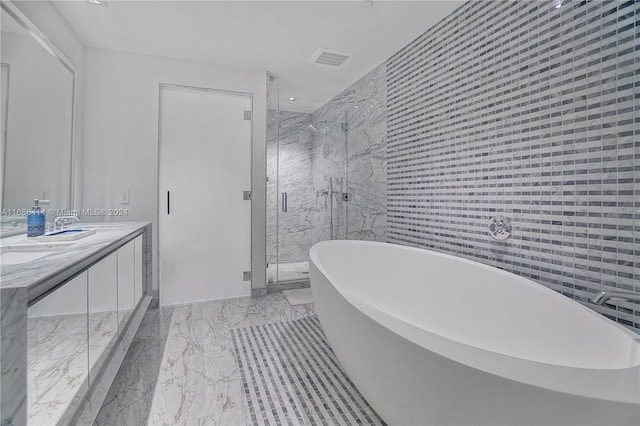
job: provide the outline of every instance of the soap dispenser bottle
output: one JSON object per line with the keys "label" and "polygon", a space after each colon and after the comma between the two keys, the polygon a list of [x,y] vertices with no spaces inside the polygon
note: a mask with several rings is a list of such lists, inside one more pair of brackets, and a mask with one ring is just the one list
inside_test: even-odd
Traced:
{"label": "soap dispenser bottle", "polygon": [[46,200],[42,200],[34,199],[34,205],[32,209],[28,212],[27,217],[27,237],[35,237],[40,236],[45,234],[45,227],[46,219],[45,212],[40,208],[40,203],[44,204],[49,202]]}

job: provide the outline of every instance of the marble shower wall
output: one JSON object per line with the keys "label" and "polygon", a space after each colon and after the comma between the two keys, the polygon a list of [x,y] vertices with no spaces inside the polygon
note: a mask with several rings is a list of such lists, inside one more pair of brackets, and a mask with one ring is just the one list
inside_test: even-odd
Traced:
{"label": "marble shower wall", "polygon": [[[267,128],[267,171],[269,179],[267,186],[267,263],[283,263],[307,261],[310,247],[317,242],[332,239],[352,239],[386,241],[386,69],[384,65],[375,69],[312,114],[283,111],[269,110]],[[281,212],[281,192],[288,193],[288,212]],[[277,171],[277,144],[280,137],[279,177]],[[342,193],[347,193],[352,198],[348,201],[342,201]],[[309,127],[312,123],[320,131],[312,132]],[[335,192],[331,195],[330,178]],[[330,224],[333,216],[333,237]],[[333,197],[333,212],[331,208],[331,197]]]}
{"label": "marble shower wall", "polygon": [[[386,113],[386,66],[380,65],[311,115],[314,123],[325,123],[329,130],[324,133],[314,133],[312,161],[313,187],[316,191],[329,190],[329,177],[333,178],[334,190],[339,191],[334,196],[334,238],[386,241],[386,130],[387,126]],[[329,239],[329,201],[327,196],[320,195],[317,199],[322,200],[326,209],[315,209],[312,220],[315,225],[314,232],[321,230],[323,234],[315,236],[317,241]],[[351,201],[343,201],[339,194],[346,191],[351,197]],[[342,123],[346,123],[347,132],[343,132]]]}
{"label": "marble shower wall", "polygon": [[[344,110],[336,109],[323,114],[316,112],[312,115],[314,124],[321,131],[313,134],[312,161],[311,174],[316,201],[312,215],[314,239],[320,241],[334,239],[344,239],[346,235],[346,203],[342,201],[340,194],[347,191],[345,173],[346,143],[347,134],[342,131],[341,124],[346,122]],[[331,231],[331,220],[333,214],[333,235]]]}
{"label": "marble shower wall", "polygon": [[[306,261],[310,247],[313,243],[311,218],[315,200],[312,184],[311,173],[312,133],[309,128],[311,121],[311,114],[284,111],[280,111],[279,118],[277,110],[269,110],[267,120],[267,258],[267,262],[271,264],[278,262],[283,263]],[[288,196],[288,208],[286,213],[281,210],[281,195],[284,191]],[[278,117],[279,127],[280,148],[278,157]],[[279,161],[279,174],[277,167]]]}

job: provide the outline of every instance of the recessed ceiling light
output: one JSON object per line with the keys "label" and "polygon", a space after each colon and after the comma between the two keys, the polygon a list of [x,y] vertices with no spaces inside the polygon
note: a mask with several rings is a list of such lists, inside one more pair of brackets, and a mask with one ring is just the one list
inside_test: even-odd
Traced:
{"label": "recessed ceiling light", "polygon": [[288,97],[288,100],[290,101],[294,101],[298,98],[294,97]]}
{"label": "recessed ceiling light", "polygon": [[355,105],[354,108],[357,109],[360,107],[357,105]]}

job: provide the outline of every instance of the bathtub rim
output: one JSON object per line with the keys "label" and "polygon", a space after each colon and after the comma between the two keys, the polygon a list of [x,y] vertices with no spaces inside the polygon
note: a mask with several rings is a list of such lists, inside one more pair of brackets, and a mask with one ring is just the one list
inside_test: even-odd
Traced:
{"label": "bathtub rim", "polygon": [[[640,336],[586,307],[549,288],[523,277],[479,262],[431,250],[405,246],[397,244],[354,240],[333,240],[316,243],[310,250],[310,266],[316,269],[324,278],[346,301],[372,320],[410,342],[435,353],[470,367],[511,380],[542,388],[589,398],[640,405],[640,357],[637,352],[640,347]],[[322,264],[317,252],[326,246],[334,244],[363,245],[371,244],[422,252],[474,264],[495,273],[502,273],[509,277],[521,280],[529,285],[534,284],[536,289],[546,292],[551,296],[562,298],[563,302],[574,303],[586,312],[620,331],[622,331],[637,343],[635,356],[635,360],[631,359],[628,367],[599,369],[547,363],[492,351],[454,340],[427,330],[421,326],[393,316],[363,301],[353,292],[341,287]],[[315,282],[312,273],[311,280],[312,290]]]}

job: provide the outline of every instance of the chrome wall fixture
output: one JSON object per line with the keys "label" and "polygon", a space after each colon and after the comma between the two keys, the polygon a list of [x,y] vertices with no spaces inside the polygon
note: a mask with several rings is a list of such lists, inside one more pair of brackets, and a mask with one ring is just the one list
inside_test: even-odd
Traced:
{"label": "chrome wall fixture", "polygon": [[610,299],[626,301],[640,303],[640,294],[631,292],[621,291],[602,291],[595,296],[592,300],[593,303],[600,305],[607,303]]}
{"label": "chrome wall fixture", "polygon": [[510,237],[512,230],[512,226],[509,218],[501,215],[496,215],[490,219],[488,227],[489,228],[488,232],[490,236],[496,240],[504,240]]}

